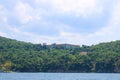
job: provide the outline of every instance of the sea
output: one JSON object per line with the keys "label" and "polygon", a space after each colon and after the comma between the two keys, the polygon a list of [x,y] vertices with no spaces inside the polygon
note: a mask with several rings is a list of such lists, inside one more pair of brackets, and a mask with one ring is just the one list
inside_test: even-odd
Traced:
{"label": "sea", "polygon": [[118,73],[0,73],[0,80],[120,80],[120,74]]}

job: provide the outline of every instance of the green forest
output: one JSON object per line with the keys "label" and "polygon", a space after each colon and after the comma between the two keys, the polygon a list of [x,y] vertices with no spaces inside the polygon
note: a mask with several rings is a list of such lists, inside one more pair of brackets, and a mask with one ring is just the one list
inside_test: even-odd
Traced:
{"label": "green forest", "polygon": [[45,43],[40,44],[36,44],[25,42],[15,40],[6,38],[4,37],[0,37],[0,72],[81,72],[79,73],[86,72],[107,73],[120,73],[120,41],[113,41],[105,43],[101,43],[96,45],[89,46],[85,45],[81,45],[63,44],[58,44],[54,43],[49,45]]}

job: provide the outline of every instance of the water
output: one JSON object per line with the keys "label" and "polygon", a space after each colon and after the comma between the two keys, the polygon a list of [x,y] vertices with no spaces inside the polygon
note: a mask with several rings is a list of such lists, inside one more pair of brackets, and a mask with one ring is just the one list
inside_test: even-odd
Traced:
{"label": "water", "polygon": [[120,80],[120,74],[116,74],[106,73],[0,73],[0,80]]}

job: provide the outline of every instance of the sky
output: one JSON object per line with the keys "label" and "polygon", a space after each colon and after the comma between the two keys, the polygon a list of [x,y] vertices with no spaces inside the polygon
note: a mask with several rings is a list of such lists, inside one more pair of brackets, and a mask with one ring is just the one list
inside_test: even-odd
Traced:
{"label": "sky", "polygon": [[0,0],[0,36],[1,36],[22,41],[34,43],[46,43],[50,44],[55,43],[61,44],[59,43],[67,43],[80,45],[84,44],[85,45],[92,45],[97,44],[103,42],[107,42],[111,41],[120,40],[120,0]]}

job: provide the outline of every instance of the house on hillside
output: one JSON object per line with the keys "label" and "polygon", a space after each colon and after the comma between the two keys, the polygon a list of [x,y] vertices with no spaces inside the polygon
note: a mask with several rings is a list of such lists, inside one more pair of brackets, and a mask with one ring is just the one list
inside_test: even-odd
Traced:
{"label": "house on hillside", "polygon": [[87,52],[80,52],[81,55],[87,55]]}

